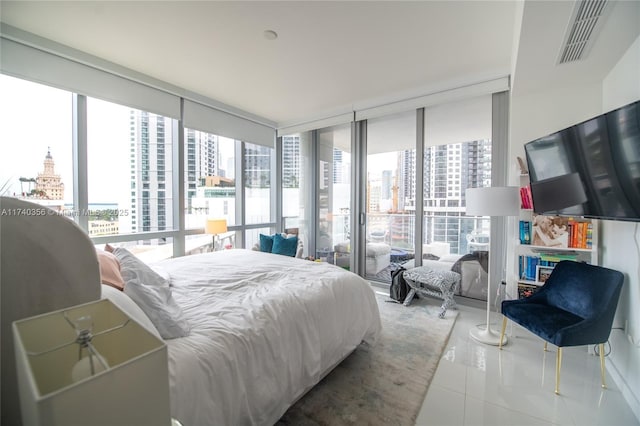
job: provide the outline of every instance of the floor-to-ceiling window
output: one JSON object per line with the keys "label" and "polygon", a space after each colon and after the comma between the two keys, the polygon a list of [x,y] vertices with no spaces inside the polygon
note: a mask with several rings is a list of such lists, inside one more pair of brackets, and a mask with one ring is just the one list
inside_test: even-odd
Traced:
{"label": "floor-to-ceiling window", "polygon": [[[490,223],[489,218],[469,217],[465,215],[465,192],[466,188],[491,186],[492,156],[492,99],[490,95],[425,108],[424,156],[423,258],[436,259],[449,255],[476,255],[483,265],[488,264],[485,255],[489,251]],[[460,291],[463,296],[486,300],[486,275],[482,274],[474,278],[464,277]]]}
{"label": "floor-to-ceiling window", "polygon": [[[229,115],[230,125],[220,122],[226,133],[246,134],[262,143],[255,144],[186,128],[183,136],[178,133],[180,123],[177,119],[103,100],[76,94],[0,74],[3,125],[0,129],[2,144],[0,175],[0,194],[26,198],[52,208],[77,220],[99,247],[107,242],[133,249],[147,261],[204,250],[191,250],[193,245],[211,247],[211,237],[201,233],[208,217],[225,218],[230,229],[223,237],[219,248],[248,247],[253,243],[244,236],[260,230],[272,231],[275,224],[273,169],[275,150],[269,146],[271,130],[262,125],[246,121],[251,131],[243,131],[245,121]],[[237,197],[236,168],[243,177],[242,198]],[[184,192],[184,212],[179,209],[178,194]],[[198,120],[200,111],[191,109],[190,113]],[[182,157],[184,162],[179,168],[175,160]],[[236,235],[240,235],[240,245],[236,245]],[[79,188],[74,195],[74,180]]]}
{"label": "floor-to-ceiling window", "polygon": [[[90,209],[96,213],[96,217],[89,217],[89,236],[98,236],[174,230],[173,203],[173,131],[175,120],[148,112],[92,98],[87,98],[87,150],[88,198]],[[167,240],[162,238],[155,241],[157,245],[165,244]],[[144,245],[153,243],[145,240]]]}
{"label": "floor-to-ceiling window", "polygon": [[[239,141],[207,132],[185,128],[184,139],[185,214],[185,229],[202,229],[208,219],[225,219],[229,227],[236,225],[236,200],[235,155],[236,145]],[[229,248],[235,246],[235,232],[229,230],[219,235],[191,235],[186,238],[185,250],[187,254],[211,250],[215,239],[219,248]]]}
{"label": "floor-to-ceiling window", "polygon": [[365,267],[366,277],[390,283],[390,273],[396,266],[413,258],[415,249],[415,196],[416,172],[416,112],[411,110],[401,113],[367,120],[367,149],[366,228]]}
{"label": "floor-to-ceiling window", "polygon": [[[167,231],[174,231],[173,198],[173,159],[174,129],[177,125],[176,120],[141,110],[93,98],[87,98],[87,189],[90,215],[88,219],[88,233],[90,237],[96,237]],[[116,243],[149,260],[155,260],[173,256],[172,237],[161,237]]]}
{"label": "floor-to-ceiling window", "polygon": [[312,168],[311,161],[312,156],[311,131],[281,136],[282,152],[282,210],[283,230],[292,233],[296,233],[303,241],[306,253],[308,253],[309,233],[313,228],[311,221],[312,193]]}
{"label": "floor-to-ceiling window", "polygon": [[272,148],[248,143],[245,143],[244,156],[244,174],[245,196],[245,223],[250,224],[272,222],[271,199],[271,157],[274,153]]}
{"label": "floor-to-ceiling window", "polygon": [[[273,177],[272,162],[272,158],[275,154],[275,150],[269,147],[255,144],[245,143],[243,156],[244,158],[243,170],[244,176],[244,195],[245,217],[244,221],[246,225],[265,224],[275,222],[274,213],[274,204],[272,204],[272,181]],[[245,239],[246,247],[250,247],[259,241],[259,232],[254,229],[250,229],[245,232]],[[272,227],[267,228],[262,228],[263,231],[269,230],[269,234]]]}
{"label": "floor-to-ceiling window", "polygon": [[351,128],[350,124],[322,128],[317,131],[318,145],[317,221],[316,226],[316,257],[338,265],[345,268],[349,268],[351,255],[350,242],[350,234],[351,146]]}

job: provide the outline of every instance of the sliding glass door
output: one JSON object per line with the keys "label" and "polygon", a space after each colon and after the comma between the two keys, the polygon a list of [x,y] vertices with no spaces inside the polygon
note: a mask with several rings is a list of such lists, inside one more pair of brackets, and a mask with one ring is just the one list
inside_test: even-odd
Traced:
{"label": "sliding glass door", "polygon": [[322,128],[317,132],[318,144],[317,222],[316,237],[316,258],[335,264],[346,269],[350,269],[351,252],[350,229],[350,219],[351,183],[350,179],[351,163],[351,124]]}
{"label": "sliding glass door", "polygon": [[431,261],[457,260],[465,256],[467,264],[458,270],[463,274],[458,294],[468,297],[487,300],[487,277],[490,224],[489,218],[465,216],[466,201],[465,192],[466,188],[491,186],[492,130],[492,99],[490,94],[481,97],[425,108],[424,195],[423,226],[423,259]]}
{"label": "sliding glass door", "polygon": [[304,248],[303,256],[309,255],[309,232],[313,232],[311,206],[314,206],[312,198],[313,191],[309,190],[312,186],[313,169],[311,162],[312,155],[311,132],[300,133],[282,136],[281,140],[282,146],[282,216],[283,230],[289,234],[297,234],[298,238],[302,239]]}
{"label": "sliding glass door", "polygon": [[416,112],[412,110],[404,113],[367,120],[367,158],[366,219],[365,277],[371,279],[390,283],[390,273],[400,264],[414,258],[415,233],[416,133]]}

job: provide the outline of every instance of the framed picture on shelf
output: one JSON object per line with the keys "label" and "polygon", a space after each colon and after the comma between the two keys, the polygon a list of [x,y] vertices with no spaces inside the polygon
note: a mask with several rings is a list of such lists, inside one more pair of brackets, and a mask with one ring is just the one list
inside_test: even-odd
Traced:
{"label": "framed picture on shelf", "polygon": [[569,248],[569,218],[556,216],[534,215],[533,219],[532,234],[532,242],[534,246]]}
{"label": "framed picture on shelf", "polygon": [[538,265],[537,267],[536,265],[536,281],[540,282],[541,283],[545,283],[551,274],[553,270],[553,267],[546,266],[542,266]]}

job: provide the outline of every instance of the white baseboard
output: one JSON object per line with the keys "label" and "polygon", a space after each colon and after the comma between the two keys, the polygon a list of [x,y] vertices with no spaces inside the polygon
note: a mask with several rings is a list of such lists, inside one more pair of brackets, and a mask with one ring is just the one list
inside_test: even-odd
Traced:
{"label": "white baseboard", "polygon": [[609,360],[606,364],[606,368],[612,379],[620,390],[627,403],[640,423],[640,401],[637,397],[632,391],[629,387],[624,379],[624,375],[621,374],[614,363]]}

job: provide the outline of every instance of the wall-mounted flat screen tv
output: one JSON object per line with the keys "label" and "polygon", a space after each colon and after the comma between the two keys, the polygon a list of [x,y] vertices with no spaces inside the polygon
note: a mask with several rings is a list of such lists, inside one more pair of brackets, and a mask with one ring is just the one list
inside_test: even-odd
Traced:
{"label": "wall-mounted flat screen tv", "polygon": [[[525,144],[525,151],[530,175],[534,212],[617,220],[640,221],[640,100]],[[587,199],[583,203],[563,208],[553,212],[536,210],[536,196],[540,199],[545,195],[535,192],[539,182],[572,174],[578,174]],[[564,197],[561,190],[556,197]]]}

